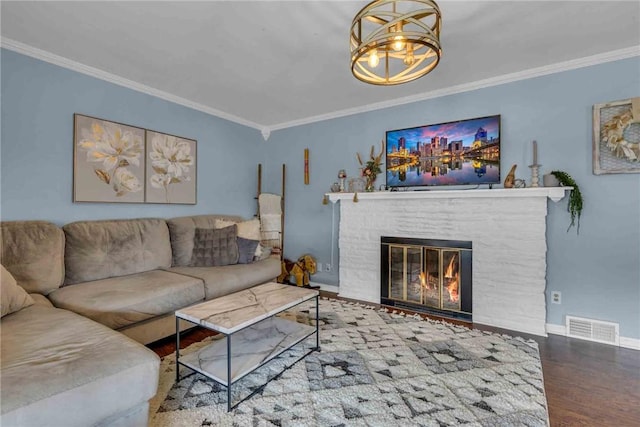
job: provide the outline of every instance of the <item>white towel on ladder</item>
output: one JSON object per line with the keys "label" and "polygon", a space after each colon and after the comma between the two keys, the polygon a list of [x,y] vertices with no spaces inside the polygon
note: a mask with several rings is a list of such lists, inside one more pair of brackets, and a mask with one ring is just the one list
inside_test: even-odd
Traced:
{"label": "white towel on ladder", "polygon": [[267,214],[276,214],[280,215],[282,212],[281,201],[281,197],[278,195],[266,193],[259,194],[259,199],[260,215]]}
{"label": "white towel on ladder", "polygon": [[279,195],[264,193],[259,195],[259,206],[262,237],[262,242],[268,246],[280,248],[281,244],[281,217],[282,213],[281,198]]}

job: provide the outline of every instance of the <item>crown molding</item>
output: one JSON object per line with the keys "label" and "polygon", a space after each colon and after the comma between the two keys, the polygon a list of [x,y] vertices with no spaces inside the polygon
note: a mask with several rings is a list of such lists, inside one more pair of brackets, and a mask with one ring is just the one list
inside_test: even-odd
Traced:
{"label": "crown molding", "polygon": [[640,56],[640,45],[558,63],[494,77],[400,98],[365,105],[269,126],[256,123],[245,119],[186,99],[113,74],[7,38],[3,37],[0,43],[1,47],[59,66],[171,102],[226,120],[259,130],[266,141],[274,131],[357,114],[399,106],[407,104],[514,82],[594,65]]}
{"label": "crown molding", "polygon": [[28,56],[105,81],[162,99],[177,104],[226,120],[258,130],[264,133],[264,126],[237,116],[212,108],[163,91],[125,78],[66,58],[2,36],[0,47]]}
{"label": "crown molding", "polygon": [[507,74],[477,81],[453,86],[437,90],[381,102],[369,104],[293,121],[278,124],[270,126],[271,131],[274,131],[347,116],[367,112],[399,106],[420,101],[466,92],[547,75],[629,58],[640,55],[640,45],[577,59]]}

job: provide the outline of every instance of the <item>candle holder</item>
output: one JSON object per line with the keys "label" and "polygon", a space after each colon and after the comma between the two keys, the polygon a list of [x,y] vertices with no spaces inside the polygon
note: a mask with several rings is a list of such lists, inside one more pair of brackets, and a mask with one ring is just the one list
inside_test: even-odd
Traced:
{"label": "candle holder", "polygon": [[528,165],[530,169],[531,167],[531,183],[530,187],[539,187],[539,168],[543,165],[537,164]]}
{"label": "candle holder", "polygon": [[344,169],[340,169],[338,173],[339,183],[339,190],[340,192],[344,192],[345,190],[345,181],[347,177],[347,174],[345,170]]}
{"label": "candle holder", "polygon": [[532,174],[530,187],[539,187],[539,167],[542,166],[538,163],[537,140],[532,141],[533,151],[533,164],[528,167],[531,168],[531,174]]}

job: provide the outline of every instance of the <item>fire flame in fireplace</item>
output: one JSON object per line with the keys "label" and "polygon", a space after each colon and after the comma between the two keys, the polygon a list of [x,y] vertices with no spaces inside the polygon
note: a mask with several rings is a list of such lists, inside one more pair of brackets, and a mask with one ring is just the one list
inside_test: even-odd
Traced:
{"label": "fire flame in fireplace", "polygon": [[458,302],[459,298],[459,282],[457,278],[457,277],[447,286],[447,290],[449,294],[450,301],[454,302]]}
{"label": "fire flame in fireplace", "polygon": [[456,256],[453,256],[445,272],[444,277],[451,281],[447,287],[447,292],[449,293],[449,297],[450,301],[454,302],[458,302],[459,298],[459,280],[457,271],[454,272],[454,261],[456,260]]}
{"label": "fire flame in fireplace", "polygon": [[423,288],[427,288],[428,286],[426,273],[425,272],[421,272],[419,276],[420,281],[421,285]]}

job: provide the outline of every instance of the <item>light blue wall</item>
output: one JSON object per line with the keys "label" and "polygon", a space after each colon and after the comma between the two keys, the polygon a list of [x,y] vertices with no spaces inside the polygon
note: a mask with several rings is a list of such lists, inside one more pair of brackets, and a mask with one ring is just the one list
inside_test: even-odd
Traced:
{"label": "light blue wall", "polygon": [[[288,168],[285,255],[291,258],[310,251],[322,263],[330,262],[337,263],[337,230],[332,234],[332,221],[337,226],[332,205],[321,205],[322,195],[336,179],[338,169],[345,168],[350,176],[359,170],[355,155],[357,151],[366,157],[372,144],[378,146],[386,130],[402,128],[494,114],[502,114],[502,168],[518,163],[517,176],[530,182],[531,141],[535,139],[539,145],[539,159],[544,173],[558,168],[571,174],[580,185],[585,199],[580,235],[576,235],[575,229],[565,232],[569,222],[566,199],[558,203],[549,202],[548,237],[547,301],[552,290],[562,292],[562,305],[547,304],[547,323],[563,325],[567,314],[620,323],[621,336],[640,339],[640,174],[596,176],[592,174],[592,104],[640,96],[640,58],[619,61],[415,103],[277,131],[270,136],[266,163],[271,167],[267,185],[275,192],[279,187],[279,173],[274,166],[286,163]],[[309,147],[311,155],[311,177],[309,186],[303,185],[303,149]],[[338,271],[334,268],[333,273],[319,273],[311,278],[320,283],[338,284]],[[391,90],[372,86],[370,90]],[[385,183],[381,175],[377,184]]]}
{"label": "light blue wall", "polygon": [[[257,165],[264,156],[265,145],[259,131],[197,111],[7,50],[3,48],[1,53],[2,111],[1,158],[1,216],[3,220],[34,219],[45,219],[60,225],[76,220],[109,218],[166,217],[207,213],[222,213],[237,214],[249,217],[255,213],[256,171]],[[197,205],[169,205],[72,203],[73,121],[74,112],[190,138],[197,140]]]}
{"label": "light blue wall", "polygon": [[[563,324],[566,313],[621,323],[621,336],[640,339],[640,174],[593,176],[591,154],[591,105],[640,95],[640,59],[635,58],[406,105],[277,131],[265,143],[258,131],[3,49],[2,54],[2,127],[0,155],[0,214],[3,220],[44,219],[60,224],[83,219],[178,216],[205,213],[226,213],[250,216],[255,212],[256,164],[264,163],[264,191],[280,193],[281,165],[287,164],[286,225],[286,256],[294,258],[309,251],[322,263],[333,262],[333,273],[317,273],[313,281],[338,284],[337,207],[321,205],[322,195],[337,178],[337,171],[344,167],[351,176],[357,172],[356,151],[366,156],[372,143],[377,148],[386,130],[494,114],[502,114],[502,167],[518,164],[517,176],[529,179],[530,141],[539,141],[539,157],[545,171],[559,168],[570,173],[581,186],[586,201],[580,235],[567,231],[566,200],[549,204],[547,297],[552,289],[562,291],[562,305],[548,304],[547,323]],[[198,204],[194,206],[166,205],[72,203],[73,112],[198,139]],[[303,185],[303,149],[309,147],[311,154],[311,185]]]}

